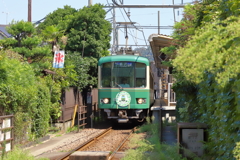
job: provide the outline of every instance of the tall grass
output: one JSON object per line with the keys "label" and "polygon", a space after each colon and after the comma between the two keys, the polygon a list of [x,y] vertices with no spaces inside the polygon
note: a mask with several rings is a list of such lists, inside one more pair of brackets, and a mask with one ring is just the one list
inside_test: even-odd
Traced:
{"label": "tall grass", "polygon": [[178,152],[179,148],[177,145],[170,145],[161,143],[159,138],[160,134],[159,124],[155,123],[153,124],[148,121],[147,123],[140,127],[137,133],[141,133],[145,132],[146,137],[142,137],[141,134],[135,134],[131,139],[129,144],[131,149],[126,152],[126,156],[121,160],[160,160],[186,160],[188,159],[182,157]]}
{"label": "tall grass", "polygon": [[10,152],[9,152],[3,156],[1,160],[50,160],[47,158],[36,158],[27,151],[21,149],[17,147],[16,147]]}

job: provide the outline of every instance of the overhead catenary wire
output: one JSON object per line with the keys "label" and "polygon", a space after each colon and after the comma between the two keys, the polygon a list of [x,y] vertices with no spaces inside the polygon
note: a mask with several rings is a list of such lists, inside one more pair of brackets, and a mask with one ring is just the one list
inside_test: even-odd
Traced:
{"label": "overhead catenary wire", "polygon": [[[126,23],[126,20],[120,8],[120,11]],[[137,44],[135,40],[133,38],[134,43]],[[131,32],[131,30],[129,31]],[[128,32],[127,31],[127,33],[128,33]],[[131,33],[131,34],[132,34],[133,33]]]}
{"label": "overhead catenary wire", "polygon": [[[143,5],[145,4],[139,5],[134,5],[124,4],[123,0],[112,0],[113,5],[117,8],[123,8],[124,11],[126,15],[128,15],[128,13],[126,9],[127,8],[174,8],[173,11],[174,17],[173,19],[174,23],[177,21],[175,15],[176,17],[176,10],[174,9],[184,8],[185,4],[190,4],[194,2],[183,3],[183,0],[181,0],[181,3],[179,4],[177,3],[175,4],[174,0],[172,0],[172,3],[174,4],[170,4],[168,5],[164,3],[167,1],[163,0],[162,0],[164,5],[158,5],[160,4],[153,5],[149,4]],[[131,21],[132,16],[131,14],[131,18],[128,16],[127,16],[130,21],[125,23],[128,24],[128,28],[135,28],[136,30],[141,32],[143,37],[144,37],[145,44],[147,44],[147,42],[143,28],[146,29],[153,29],[157,28],[155,26],[147,27],[148,26],[141,27],[142,24],[138,26],[139,25],[133,24],[136,23]],[[169,29],[169,30],[173,28],[172,26],[160,26],[160,28],[165,29]],[[135,34],[130,34],[131,30],[127,32],[131,37]],[[125,22],[126,20],[125,15],[124,17],[122,13],[121,13],[124,18]],[[121,27],[122,27],[126,24],[122,23],[123,24]],[[112,6],[105,6],[107,8]],[[134,38],[134,39],[138,36],[136,36],[132,38]],[[118,27],[116,28],[120,27],[121,26],[116,26]],[[136,43],[135,39],[134,42],[135,43]],[[198,0],[197,0],[198,2],[200,1]],[[156,12],[155,14],[157,14]],[[141,38],[141,35],[140,36]]]}
{"label": "overhead catenary wire", "polygon": [[[139,30],[141,29],[137,28],[137,25],[136,27],[133,23],[133,25],[135,28],[137,30],[141,32],[142,32],[144,39],[144,40],[147,46],[147,43],[143,30]],[[117,1],[113,0],[112,1],[115,5],[119,6],[119,4],[115,2]],[[132,22],[132,21],[129,16],[127,16],[130,22]],[[125,9],[126,8],[123,8],[125,12],[126,16],[127,14],[127,13]],[[124,17],[124,19],[125,19],[125,18]]]}
{"label": "overhead catenary wire", "polygon": [[4,0],[2,0],[3,5],[6,11],[3,11],[1,12],[6,14],[6,25],[8,25],[8,17],[10,13]]}
{"label": "overhead catenary wire", "polygon": [[[127,33],[136,39],[144,41],[144,39],[139,38],[130,33]],[[123,30],[119,29],[122,33],[125,33]]]}

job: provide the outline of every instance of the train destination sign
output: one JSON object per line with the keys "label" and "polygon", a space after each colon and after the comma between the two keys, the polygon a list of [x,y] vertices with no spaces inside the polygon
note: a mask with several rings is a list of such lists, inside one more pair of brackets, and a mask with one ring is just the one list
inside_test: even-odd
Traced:
{"label": "train destination sign", "polygon": [[133,67],[133,62],[114,62],[114,67],[116,68],[120,68],[118,67],[123,68],[124,68],[127,67],[125,68],[129,67]]}

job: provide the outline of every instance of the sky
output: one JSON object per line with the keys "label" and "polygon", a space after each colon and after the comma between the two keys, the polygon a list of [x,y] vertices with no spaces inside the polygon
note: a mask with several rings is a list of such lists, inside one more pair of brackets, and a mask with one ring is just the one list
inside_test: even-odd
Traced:
{"label": "sky", "polygon": [[[180,21],[182,17],[183,11],[182,7],[178,9],[166,8],[125,8],[125,10],[117,8],[116,10],[116,22],[130,22],[125,13],[125,11],[130,13],[130,18],[132,22],[136,22],[136,26],[158,26],[158,10],[160,13],[160,26],[167,26],[170,28],[174,25],[174,11],[175,13],[175,20]],[[63,6],[68,5],[76,9],[80,9],[88,5],[88,0],[32,0],[32,23],[40,20],[46,16],[59,8],[63,8]],[[8,24],[12,21],[18,21],[22,20],[27,21],[28,19],[28,0],[0,0],[0,24]],[[148,39],[151,34],[158,33],[158,28],[153,29],[139,28],[141,31],[137,30],[133,28],[128,28],[128,45],[144,45],[149,44]],[[122,0],[124,5],[130,4],[133,5],[147,5],[145,4],[154,5],[172,5],[174,1],[174,4],[181,4],[182,1],[184,4],[193,2],[194,0],[126,0]],[[125,34],[123,28],[121,28],[118,33],[119,37],[119,44],[126,44]],[[102,5],[112,4],[112,0],[92,0],[93,5],[97,3],[104,4]],[[164,29],[160,29],[160,34],[167,35],[172,35],[172,29]],[[111,19],[112,15],[111,11],[107,13],[106,19]],[[109,10],[109,7],[104,10]],[[120,0],[115,0],[118,2]]]}

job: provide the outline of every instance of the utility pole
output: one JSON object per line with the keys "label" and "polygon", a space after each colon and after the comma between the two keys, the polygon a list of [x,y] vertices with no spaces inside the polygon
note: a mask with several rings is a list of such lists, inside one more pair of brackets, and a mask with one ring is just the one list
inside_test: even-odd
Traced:
{"label": "utility pole", "polygon": [[88,0],[88,7],[92,6],[92,0]]}
{"label": "utility pole", "polygon": [[[174,24],[176,22],[175,13],[175,8],[173,8],[173,12],[174,20]],[[174,0],[172,0],[173,6],[174,4]]]}
{"label": "utility pole", "polygon": [[6,25],[8,25],[8,16],[9,12],[1,12],[6,14]]}
{"label": "utility pole", "polygon": [[115,12],[115,7],[113,7],[113,24],[112,22],[113,26],[113,43],[112,47],[111,54],[114,54],[115,53],[117,49],[116,48],[116,37],[117,39],[116,32],[116,25]]}
{"label": "utility pole", "polygon": [[158,11],[158,35],[160,35],[160,11]]}
{"label": "utility pole", "polygon": [[[126,47],[122,47],[120,50],[122,51],[122,54],[126,54],[126,52],[128,52],[130,48],[128,48],[128,35],[127,30],[128,26],[132,26],[137,22],[115,22],[119,25],[116,26],[116,30],[118,30],[122,25],[124,27],[125,31],[125,38],[126,42],[124,46]],[[119,45],[117,41],[117,49]],[[117,35],[118,37],[118,34]]]}
{"label": "utility pole", "polygon": [[[121,47],[120,51],[124,51],[123,50],[127,51],[128,49],[128,40],[127,29],[132,28],[136,28],[137,30],[137,28],[134,24],[137,22],[116,22],[116,16],[115,9],[118,8],[141,8],[172,8],[174,13],[174,22],[176,21],[175,14],[175,10],[173,9],[184,8],[185,4],[184,3],[183,5],[183,0],[181,0],[182,3],[179,5],[174,4],[174,0],[172,0],[173,5],[153,5],[149,4],[143,5],[145,4],[135,5],[124,5],[124,4],[123,0],[120,0],[118,5],[114,0],[113,3],[115,4],[106,6],[102,7],[104,8],[113,8],[113,45],[112,47],[111,54],[114,54],[120,52],[116,50],[118,50],[119,46],[123,46],[125,47]],[[158,11],[158,26],[145,26],[143,27],[149,29],[153,29],[157,28],[158,32],[159,35],[160,33],[160,28],[165,29],[173,28],[170,26],[160,26],[160,11]],[[125,39],[126,41],[124,45],[120,45],[119,42],[119,36],[118,31],[120,28],[124,28],[126,32]],[[128,12],[127,14],[128,18],[130,16],[130,12]],[[132,45],[130,46],[134,46],[136,45]]]}
{"label": "utility pole", "polygon": [[32,0],[28,0],[28,22],[31,22],[32,20],[32,16],[31,18],[32,12]]}

